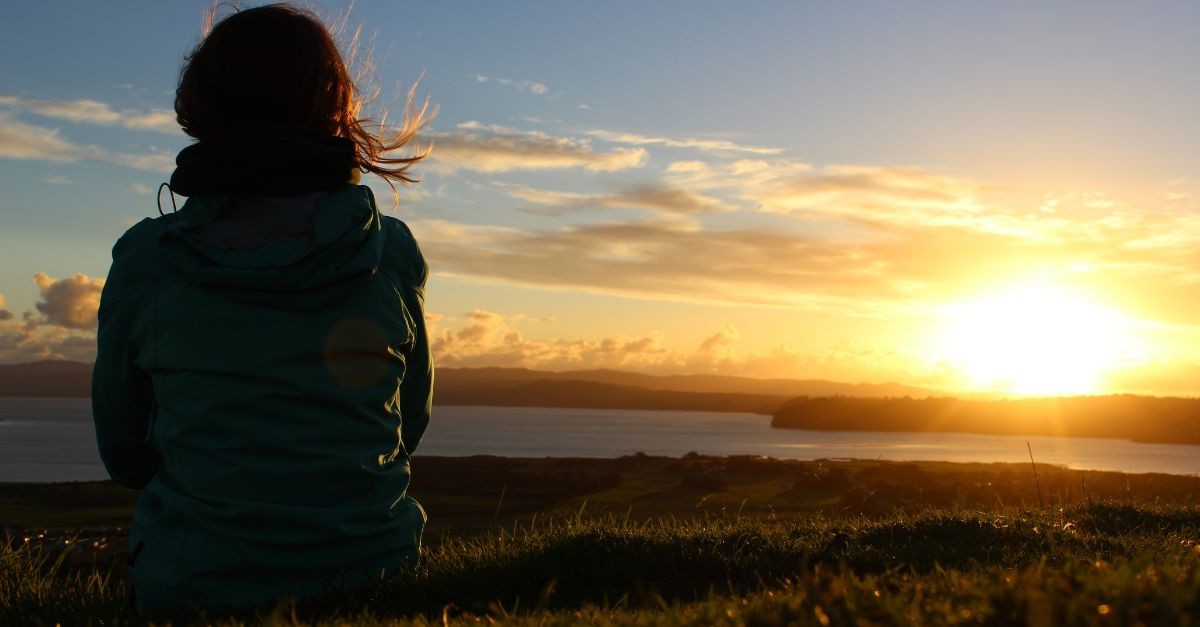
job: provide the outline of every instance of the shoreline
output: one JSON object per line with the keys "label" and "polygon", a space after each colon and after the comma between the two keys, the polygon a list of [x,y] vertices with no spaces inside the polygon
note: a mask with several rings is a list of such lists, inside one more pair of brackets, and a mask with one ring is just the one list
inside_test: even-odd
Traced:
{"label": "shoreline", "polygon": [[[499,402],[495,399],[467,400],[435,404],[433,409],[470,408],[516,410],[636,411],[640,412],[738,414],[768,419],[772,430],[831,433],[962,435],[1026,438],[1055,438],[1101,440],[1147,445],[1200,446],[1200,421],[1194,426],[1184,423],[1191,417],[1161,416],[1151,412],[1135,420],[1125,420],[1126,425],[1097,429],[1086,415],[1077,416],[1074,427],[1054,420],[1024,419],[1024,425],[1017,427],[1009,415],[1003,420],[983,420],[971,411],[978,407],[999,407],[1027,404],[1118,404],[1136,401],[1142,404],[1171,405],[1174,412],[1200,410],[1200,399],[1112,395],[1096,397],[1085,396],[996,402],[973,401],[950,398],[928,398],[804,397],[782,402],[776,410],[764,407],[758,399],[751,406],[723,404],[708,405],[696,398],[665,406],[661,403],[616,399],[612,402],[567,402],[560,398],[537,403],[522,398],[520,402]],[[86,402],[89,396],[0,396],[0,401],[52,402],[57,401]],[[954,404],[964,423],[959,425],[947,420],[943,410],[912,413],[913,406],[948,404]],[[820,405],[821,413],[797,413],[805,405]],[[671,392],[681,397],[690,397],[694,394]],[[13,422],[11,418],[0,417],[0,423]]]}

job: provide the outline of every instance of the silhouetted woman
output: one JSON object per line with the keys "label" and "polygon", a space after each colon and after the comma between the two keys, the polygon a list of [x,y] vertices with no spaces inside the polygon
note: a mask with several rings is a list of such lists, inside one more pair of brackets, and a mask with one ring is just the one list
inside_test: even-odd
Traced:
{"label": "silhouetted woman", "polygon": [[359,116],[360,100],[334,41],[318,19],[293,7],[275,5],[241,11],[221,21],[190,55],[181,74],[174,107],[183,130],[198,141],[179,153],[171,186],[189,199],[177,213],[141,221],[117,241],[101,304],[92,402],[99,448],[111,478],[121,485],[142,489],[131,528],[132,578],[139,613],[156,617],[200,607],[246,607],[285,596],[302,596],[363,584],[417,560],[425,514],[408,494],[410,457],[429,421],[433,371],[423,319],[423,291],[428,269],[409,229],[397,219],[381,215],[368,188],[357,184],[360,171],[372,172],[395,184],[414,182],[407,170],[425,154],[396,157],[424,123],[422,108],[397,132],[371,131]]}

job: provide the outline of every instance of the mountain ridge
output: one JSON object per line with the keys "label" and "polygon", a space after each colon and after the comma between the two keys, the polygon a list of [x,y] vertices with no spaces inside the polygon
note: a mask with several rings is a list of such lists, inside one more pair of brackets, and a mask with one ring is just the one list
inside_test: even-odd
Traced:
{"label": "mountain ridge", "polygon": [[[480,367],[476,368],[438,368],[435,388],[435,402],[441,405],[460,404],[479,405],[486,404],[582,407],[618,407],[656,409],[672,406],[702,410],[705,406],[723,407],[715,411],[750,411],[770,413],[787,399],[804,396],[849,396],[869,398],[904,397],[925,397],[937,394],[935,390],[893,383],[877,384],[854,384],[815,379],[757,379],[732,375],[656,375],[608,369],[546,371],[523,368]],[[0,365],[0,397],[90,397],[91,365],[78,361],[46,361]],[[591,399],[585,405],[581,399]]]}

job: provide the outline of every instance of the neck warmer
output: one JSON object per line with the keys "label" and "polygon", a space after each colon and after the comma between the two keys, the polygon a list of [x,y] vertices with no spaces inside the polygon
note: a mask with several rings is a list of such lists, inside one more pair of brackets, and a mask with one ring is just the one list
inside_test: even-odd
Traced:
{"label": "neck warmer", "polygon": [[172,190],[181,195],[191,197],[209,193],[223,193],[270,197],[289,197],[336,189],[346,183],[357,166],[355,144],[347,138],[295,131],[289,132],[267,132],[243,137],[199,142],[183,149],[176,158],[177,167],[170,179]]}

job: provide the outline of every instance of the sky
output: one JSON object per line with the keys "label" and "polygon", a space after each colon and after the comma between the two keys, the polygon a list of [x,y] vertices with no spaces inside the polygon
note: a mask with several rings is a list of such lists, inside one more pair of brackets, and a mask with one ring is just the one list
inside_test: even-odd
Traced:
{"label": "sky", "polygon": [[[556,370],[592,368],[905,383],[954,392],[1200,394],[1200,144],[1199,5],[1187,2],[519,2],[363,2],[307,4],[340,30],[346,48],[357,29],[363,91],[379,90],[370,111],[403,116],[404,93],[415,82],[438,114],[421,138],[434,146],[417,185],[401,189],[395,208],[386,183],[367,179],[386,211],[410,224],[431,266],[426,306],[436,358],[441,366],[512,366]],[[208,2],[0,2],[0,363],[94,357],[95,312],[114,242],[128,226],[157,213],[155,189],[171,175],[175,153],[190,143],[172,117],[173,92],[184,56],[198,43]]]}

